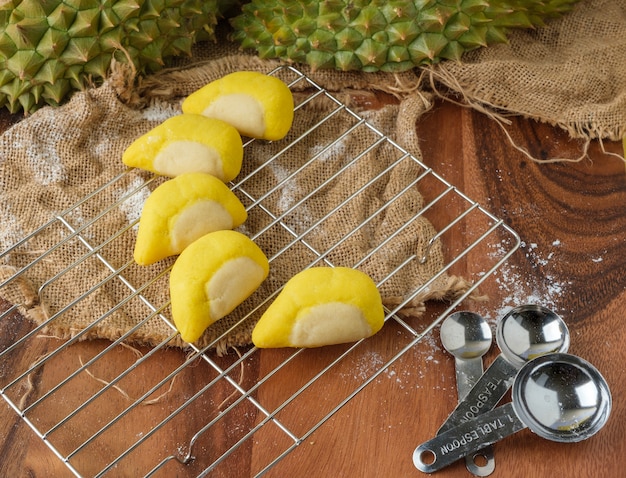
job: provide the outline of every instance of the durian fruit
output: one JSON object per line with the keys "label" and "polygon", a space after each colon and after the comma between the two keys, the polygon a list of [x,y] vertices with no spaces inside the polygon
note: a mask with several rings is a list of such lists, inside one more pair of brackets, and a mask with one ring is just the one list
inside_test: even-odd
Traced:
{"label": "durian fruit", "polygon": [[543,25],[545,20],[559,16],[571,10],[578,0],[328,0],[253,0],[242,7],[242,13],[230,20],[234,30],[232,37],[245,49],[255,49],[261,58],[279,58],[291,62],[307,64],[315,69],[330,68],[345,70],[382,71],[395,72],[437,62],[443,59],[459,60],[464,52],[491,44],[507,42],[506,35],[511,28],[533,28]]}
{"label": "durian fruit", "polygon": [[30,112],[45,104],[58,105],[70,92],[97,82],[108,75],[112,61],[131,62],[139,73],[156,71],[165,65],[170,57],[190,54],[192,45],[198,40],[213,38],[213,31],[219,13],[218,0],[2,0],[0,4],[0,107],[6,106],[11,112],[23,111]]}

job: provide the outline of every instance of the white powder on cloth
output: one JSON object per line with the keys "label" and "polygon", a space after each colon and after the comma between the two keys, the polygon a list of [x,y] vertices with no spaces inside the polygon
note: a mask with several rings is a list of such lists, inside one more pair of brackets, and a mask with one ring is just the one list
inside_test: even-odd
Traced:
{"label": "white powder on cloth", "polygon": [[34,181],[43,186],[46,186],[67,180],[67,173],[56,147],[55,143],[51,142],[44,145],[42,143],[36,142],[24,146],[24,148],[29,166],[34,176]]}
{"label": "white powder on cloth", "polygon": [[312,148],[312,153],[317,161],[336,161],[351,154],[351,146],[345,140],[350,136],[346,136],[333,142],[330,146],[326,145],[317,145]]}
{"label": "white powder on cloth", "polygon": [[68,129],[54,121],[54,109],[43,108],[29,118],[30,126],[33,131],[38,131],[41,127],[47,130],[46,137],[41,140],[30,140],[27,136],[21,140],[11,137],[12,148],[23,151],[24,156],[33,175],[33,180],[38,184],[45,186],[66,181],[68,177],[60,149],[63,145],[80,137],[81,131],[74,129]]}
{"label": "white powder on cloth", "polygon": [[149,121],[153,121],[159,123],[163,122],[171,117],[181,113],[180,107],[178,105],[174,105],[167,103],[161,104],[156,102],[141,111],[141,114],[143,118]]}
{"label": "white powder on cloth", "polygon": [[277,205],[279,211],[283,213],[291,209],[294,205],[296,200],[295,196],[299,191],[299,186],[293,178],[287,179],[291,172],[290,170],[272,162],[270,165],[272,173],[273,173],[277,183],[280,185],[280,198]]}
{"label": "white powder on cloth", "polygon": [[289,178],[291,171],[273,162],[270,165],[270,169],[277,183],[280,187],[275,188],[279,191],[280,196],[276,204],[277,212],[279,215],[286,214],[288,218],[287,222],[289,226],[293,227],[297,233],[301,233],[307,230],[314,221],[306,202],[297,204],[299,200],[298,196],[302,194],[301,187],[297,182],[297,178]]}
{"label": "white powder on cloth", "polygon": [[[144,181],[140,176],[135,176],[126,188],[120,190],[118,193],[120,199],[126,197],[126,199],[120,204],[120,208],[125,215],[129,223],[133,223],[139,220],[145,202],[150,194],[150,189],[146,187],[141,187],[144,183]],[[138,224],[134,224],[134,228],[138,228]]]}
{"label": "white powder on cloth", "polygon": [[12,212],[12,205],[6,201],[0,201],[0,208],[3,212],[2,219],[2,227],[0,227],[0,250],[4,251],[18,242],[24,235],[19,218]]}

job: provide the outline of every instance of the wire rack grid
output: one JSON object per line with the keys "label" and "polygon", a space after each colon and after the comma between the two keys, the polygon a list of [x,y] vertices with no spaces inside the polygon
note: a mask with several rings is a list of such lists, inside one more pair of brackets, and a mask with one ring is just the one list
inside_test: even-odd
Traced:
{"label": "wire rack grid", "polygon": [[[56,285],[85,264],[96,263],[103,272],[87,280],[83,293],[70,297],[39,326],[21,319],[18,305],[5,305],[1,323],[14,334],[0,348],[0,392],[3,398],[75,476],[156,476],[184,463],[187,476],[229,476],[229,464],[259,447],[264,451],[246,459],[255,476],[264,474],[304,441],[356,395],[414,346],[507,260],[521,243],[516,233],[339,100],[292,66],[271,71],[297,92],[295,116],[308,115],[303,127],[291,132],[288,140],[271,143],[250,140],[245,146],[246,165],[232,189],[244,203],[254,226],[245,225],[243,230],[266,250],[272,268],[294,267],[301,270],[315,265],[361,267],[375,264],[393,241],[428,217],[439,229],[430,241],[418,250],[404,250],[377,279],[381,289],[414,263],[427,263],[433,248],[442,243],[446,259],[439,270],[386,309],[386,323],[379,335],[394,333],[393,347],[379,351],[376,336],[353,344],[325,348],[262,351],[250,346],[223,355],[213,352],[218,339],[202,348],[191,345],[186,353],[172,346],[178,335],[169,317],[169,301],[163,294],[172,262],[163,261],[156,266],[150,280],[139,282],[131,256],[120,263],[109,259],[110,252],[128,246],[139,219],[137,207],[163,178],[148,176],[135,170],[124,170],[79,202],[35,230],[1,255],[3,262],[18,262],[15,272],[0,284],[0,291],[12,287],[44,263],[58,267],[37,290],[39,301],[56,293]],[[411,321],[400,312],[416,298],[422,297],[442,277],[459,270],[472,275],[473,286],[432,321]],[[92,299],[105,288],[116,288],[116,299],[106,311],[93,310],[92,324],[63,341],[42,337],[50,324],[77,310],[90,310]],[[131,330],[121,331],[118,339],[86,341],[92,329],[109,320],[131,303],[145,311]],[[283,286],[284,277],[269,277],[267,287],[239,307],[240,315],[225,336],[261,312]],[[128,347],[123,344],[155,320],[166,327],[162,340],[149,347]],[[107,215],[121,212],[130,218],[128,223],[112,234],[100,238],[98,227]],[[380,238],[380,223],[395,208],[408,206],[411,215]],[[355,212],[350,206],[364,197],[367,208],[356,227],[329,234]],[[324,397],[328,386],[342,389],[343,397],[332,402],[318,397],[316,409],[299,410],[299,404],[308,396]],[[402,171],[403,181],[381,201],[370,201],[368,194],[375,189],[377,199],[395,171]],[[349,373],[370,350],[377,350],[378,362],[364,374]],[[42,235],[55,234],[59,242],[33,255],[29,248]],[[388,152],[375,170],[362,171],[364,158],[376,154],[381,147]],[[473,253],[486,255],[493,261],[483,270],[467,271]],[[154,465],[149,469],[136,469],[135,455],[150,453]],[[114,202],[101,202],[112,187],[123,191]],[[368,238],[368,248],[355,254],[354,239]],[[93,217],[82,217],[86,204],[100,204]],[[142,379],[147,369],[160,378],[151,384]],[[416,204],[411,193],[419,189],[425,200]],[[286,375],[296,377],[288,388],[283,383]],[[22,364],[9,370],[3,363]],[[183,392],[177,387],[182,380],[186,385]],[[331,140],[319,142],[331,132]],[[359,149],[351,139],[359,137]]]}

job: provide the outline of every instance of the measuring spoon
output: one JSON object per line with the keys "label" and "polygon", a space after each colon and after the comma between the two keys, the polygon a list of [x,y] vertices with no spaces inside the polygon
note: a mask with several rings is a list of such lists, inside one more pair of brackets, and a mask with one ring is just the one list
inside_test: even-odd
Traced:
{"label": "measuring spoon", "polygon": [[437,432],[437,435],[494,408],[510,388],[514,378],[520,368],[531,359],[550,353],[559,352],[567,352],[570,343],[569,332],[565,323],[560,316],[544,306],[527,304],[513,308],[498,321],[496,328],[496,340],[501,352],[456,407]]}
{"label": "measuring spoon", "polygon": [[[440,330],[440,338],[445,349],[455,357],[455,365],[458,399],[462,400],[483,373],[483,367],[482,356],[490,349],[492,342],[492,334],[488,323],[481,315],[468,311],[459,311],[450,315],[442,322]],[[489,446],[470,456],[465,457],[466,467],[468,471],[477,476],[485,477],[491,474],[495,468],[495,461],[492,447]],[[481,464],[477,461],[482,456]]]}
{"label": "measuring spoon", "polygon": [[612,402],[610,391],[607,382],[597,369],[581,358],[566,353],[555,353],[542,356],[530,361],[520,369],[515,379],[512,392],[512,402],[496,408],[445,432],[417,447],[413,455],[413,463],[420,471],[431,473],[451,464],[461,458],[516,432],[526,428],[545,439],[564,443],[582,441],[594,435],[605,425],[610,414]]}

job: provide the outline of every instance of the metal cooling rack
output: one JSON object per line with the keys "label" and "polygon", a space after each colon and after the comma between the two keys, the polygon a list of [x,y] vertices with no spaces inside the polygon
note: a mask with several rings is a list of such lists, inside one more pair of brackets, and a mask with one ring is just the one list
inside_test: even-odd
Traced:
{"label": "metal cooling rack", "polygon": [[[262,448],[247,459],[256,475],[262,475],[305,440],[359,392],[426,336],[441,320],[489,277],[520,245],[515,232],[302,73],[290,66],[272,71],[297,92],[296,118],[309,106],[324,113],[302,131],[294,131],[287,142],[268,143],[251,141],[245,145],[245,156],[257,158],[231,186],[252,214],[265,218],[261,228],[245,232],[268,248],[271,265],[284,261],[300,261],[302,268],[320,264],[358,266],[373,258],[397,234],[422,216],[429,218],[439,231],[427,248],[401,259],[390,275],[379,280],[381,285],[413,261],[428,261],[431,246],[441,240],[446,258],[444,267],[418,289],[407,292],[403,301],[387,313],[383,335],[393,327],[394,345],[391,350],[376,350],[376,337],[352,344],[309,350],[280,350],[262,351],[252,347],[218,357],[210,348],[192,347],[188,354],[168,346],[178,335],[168,316],[168,303],[151,298],[149,290],[165,287],[169,263],[162,264],[148,283],[133,283],[133,257],[124,264],[112,264],[106,252],[135,228],[138,217],[111,237],[99,238],[96,231],[102,218],[113,211],[128,211],[141,202],[160,178],[137,179],[136,171],[123,171],[76,205],[53,218],[1,255],[2,262],[20,256],[22,263],[13,276],[0,285],[0,289],[14,286],[17,280],[44,261],[55,261],[57,252],[71,248],[74,260],[58,265],[58,270],[39,290],[39,295],[50,293],[68,271],[88,261],[99,261],[104,272],[80,296],[67,298],[67,306],[53,314],[52,321],[111,284],[122,287],[126,295],[108,311],[93,317],[94,326],[130,301],[141,300],[146,312],[133,331],[122,333],[117,341],[82,341],[89,328],[64,341],[41,337],[45,326],[25,325],[14,306],[1,313],[2,323],[15,325],[15,340],[0,351],[0,394],[22,419],[76,476],[169,476],[185,464],[187,476],[228,475],[229,461]],[[401,164],[412,162],[420,169],[388,202],[377,206],[355,231],[331,239],[329,248],[320,251],[308,238],[330,217]],[[427,201],[415,216],[353,264],[338,263],[333,253],[355,233],[367,233],[368,223],[413,188],[418,188]],[[340,181],[347,168],[358,167],[361,157],[382,146],[397,152],[396,159],[360,185],[347,185],[348,194],[317,219],[303,212],[313,195],[320,195],[330,181]],[[400,312],[413,298],[422,295],[443,274],[458,273],[472,280],[475,285],[437,317],[427,322],[407,319]],[[332,177],[321,176],[312,189],[294,197],[290,196],[291,181],[306,168],[325,162],[338,149],[345,163]],[[150,320],[162,321],[171,333],[155,346],[132,349],[123,345],[128,333],[139,331]],[[96,216],[78,221],[79,206],[124,183],[125,193],[114,204],[103,204]],[[55,231],[60,241],[53,247],[35,254],[23,252],[39,235]],[[270,296],[245,303],[241,324],[278,291],[282,284],[276,283]],[[372,349],[377,353],[376,368],[355,374],[355,365]],[[140,453],[155,456],[153,469],[135,470],[133,457]],[[369,138],[370,145],[363,151],[344,150],[351,135]],[[324,397],[324,387],[330,386],[344,390],[344,398],[330,404]],[[297,157],[293,146],[308,141],[317,149],[311,157]],[[483,270],[472,270],[474,253],[493,261]],[[160,381],[145,384],[141,370],[162,371]],[[303,411],[297,406],[307,396],[318,396],[315,409]],[[336,132],[329,144],[315,144],[320,130]],[[294,375],[292,387],[273,386],[284,374]],[[3,365],[9,359],[24,366],[10,371]],[[118,412],[110,417],[102,411],[104,401]],[[145,413],[152,414],[147,429],[139,426]],[[186,395],[178,391],[176,380],[186,381]],[[350,126],[342,131],[334,124],[339,118]],[[282,194],[282,199],[269,203],[268,197]],[[280,210],[273,210],[268,204],[281,204]],[[25,353],[30,349],[38,351],[37,357]],[[162,443],[178,443],[174,450]]]}

